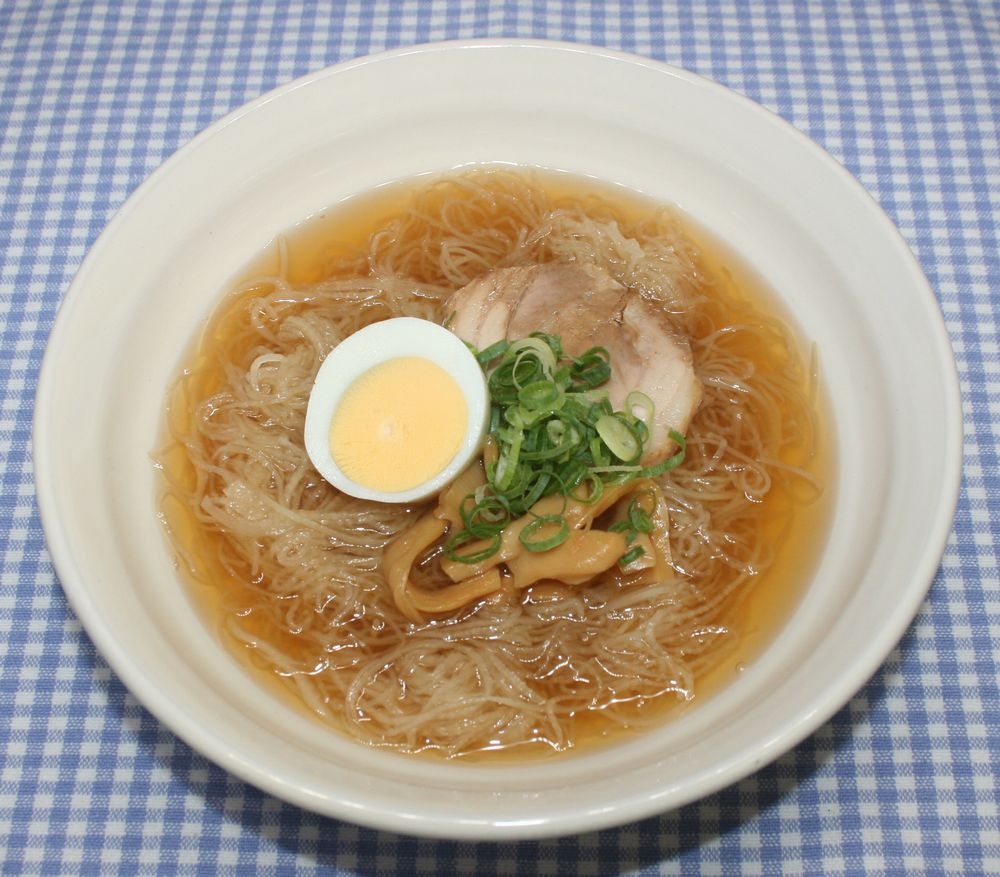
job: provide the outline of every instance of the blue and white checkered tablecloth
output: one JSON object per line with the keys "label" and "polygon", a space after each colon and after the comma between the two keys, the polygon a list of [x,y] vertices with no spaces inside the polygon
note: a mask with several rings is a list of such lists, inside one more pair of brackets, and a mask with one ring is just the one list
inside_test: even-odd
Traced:
{"label": "blue and white checkered tablecloth", "polygon": [[[1000,874],[1000,468],[997,461],[1000,418],[1000,7],[995,0],[872,0],[772,3],[531,0],[338,0],[332,3],[181,0],[0,0],[0,874],[292,873],[297,874]],[[485,36],[547,38],[599,44],[661,59],[710,77],[774,110],[823,145],[855,174],[896,221],[938,294],[957,357],[965,406],[965,477],[952,536],[927,601],[886,665],[827,725],[777,762],[718,794],[671,813],[613,830],[546,841],[496,844],[423,840],[354,827],[304,812],[249,787],[190,750],[144,710],[105,665],[67,605],[46,551],[34,497],[30,436],[35,381],[57,306],[90,244],[134,188],[186,140],[230,109],[298,75],[372,51],[433,40]]]}

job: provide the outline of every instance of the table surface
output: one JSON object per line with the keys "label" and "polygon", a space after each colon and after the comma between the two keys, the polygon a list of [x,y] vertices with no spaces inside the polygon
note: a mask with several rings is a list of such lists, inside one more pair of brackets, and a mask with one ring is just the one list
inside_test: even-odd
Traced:
{"label": "table surface", "polygon": [[[1000,353],[996,314],[1000,296],[1000,6],[995,2],[703,2],[415,0],[319,4],[264,2],[0,0],[0,743],[0,873],[190,873],[403,874],[1000,873],[1000,751],[998,535],[1000,531]],[[622,49],[685,67],[757,100],[813,138],[856,175],[902,230],[938,296],[960,371],[965,429],[964,480],[955,521],[938,574],[912,626],[877,675],[826,725],[776,762],[729,788],[682,809],[609,831],[524,843],[441,842],[364,829],[307,813],[248,786],[192,751],[145,710],[108,668],[69,609],[46,550],[35,501],[30,443],[33,391],[56,309],[89,246],[133,190],[178,147],[227,111],[299,75],[377,50],[441,39],[501,36],[567,40]]]}

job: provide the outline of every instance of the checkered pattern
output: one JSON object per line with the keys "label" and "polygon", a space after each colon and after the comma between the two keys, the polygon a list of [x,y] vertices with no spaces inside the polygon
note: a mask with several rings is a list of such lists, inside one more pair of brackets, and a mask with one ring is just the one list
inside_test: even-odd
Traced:
{"label": "checkered pattern", "polygon": [[[852,2],[693,2],[420,0],[307,2],[171,0],[160,2],[0,0],[0,873],[171,874],[278,872],[301,874],[967,874],[1000,873],[1000,692],[1000,591],[997,561],[1000,541],[1000,353],[996,314],[1000,292],[1000,11],[995,1],[859,0]],[[831,722],[775,764],[701,802],[621,829],[549,841],[502,845],[434,842],[366,830],[305,813],[248,787],[192,752],[141,708],[103,663],[67,606],[47,555],[34,502],[29,441],[34,385],[57,304],[95,235],[141,180],[186,140],[223,113],[300,74],[376,50],[423,41],[478,36],[553,38],[600,44],[666,60],[718,80],[775,110],[826,147],[859,178],[898,223],[936,289],[956,351],[965,402],[965,480],[952,536],[931,593],[914,624],[882,670]]]}

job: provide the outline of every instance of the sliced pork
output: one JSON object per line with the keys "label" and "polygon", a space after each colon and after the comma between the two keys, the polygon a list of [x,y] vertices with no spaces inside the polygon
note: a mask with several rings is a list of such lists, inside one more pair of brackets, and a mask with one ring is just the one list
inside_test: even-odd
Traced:
{"label": "sliced pork", "polygon": [[481,350],[504,338],[517,339],[538,331],[560,336],[565,353],[576,356],[597,345],[607,348],[611,356],[612,378],[604,388],[616,409],[622,409],[627,394],[637,389],[651,397],[655,408],[643,462],[653,462],[672,453],[674,446],[668,431],[684,433],[701,399],[701,386],[694,372],[691,350],[687,338],[678,331],[662,306],[623,286],[599,267],[580,263],[549,263],[540,265],[495,269],[453,293],[445,305],[450,328],[461,338]]}

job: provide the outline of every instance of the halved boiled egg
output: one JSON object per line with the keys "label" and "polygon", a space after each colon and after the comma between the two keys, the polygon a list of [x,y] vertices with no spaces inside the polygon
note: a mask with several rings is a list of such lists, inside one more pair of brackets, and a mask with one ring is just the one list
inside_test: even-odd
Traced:
{"label": "halved boiled egg", "polygon": [[305,446],[311,461],[325,479],[345,493],[361,498],[394,503],[417,501],[435,495],[467,467],[481,450],[488,423],[489,399],[484,373],[468,345],[445,327],[427,320],[403,317],[372,324],[347,337],[327,357],[318,371],[309,400],[305,425]]}

